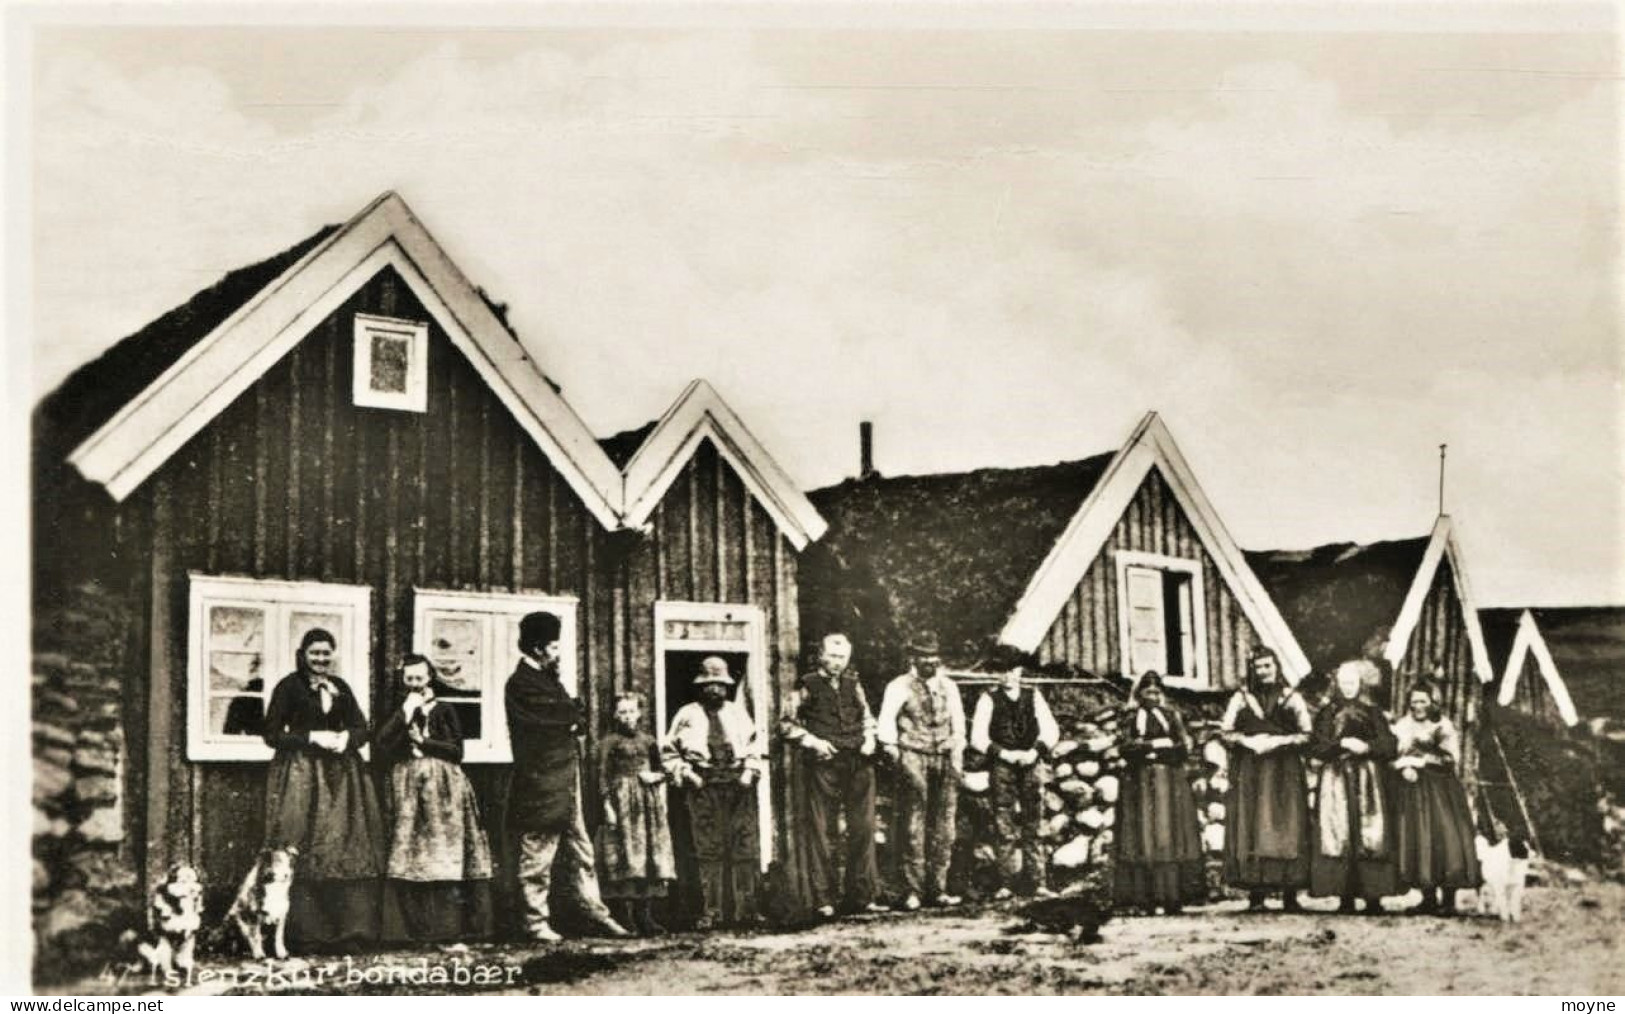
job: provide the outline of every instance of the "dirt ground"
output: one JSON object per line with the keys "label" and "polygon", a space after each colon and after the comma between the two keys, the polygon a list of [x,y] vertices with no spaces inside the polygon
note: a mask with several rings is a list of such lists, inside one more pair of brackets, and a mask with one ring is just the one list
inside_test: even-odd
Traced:
{"label": "dirt ground", "polygon": [[[1529,889],[1523,924],[1513,926],[1470,914],[1451,919],[1391,914],[1368,918],[1315,910],[1302,915],[1247,914],[1239,903],[1222,903],[1174,917],[1118,917],[1104,926],[1101,943],[1085,946],[1053,934],[1031,931],[1008,904],[857,918],[793,933],[683,934],[652,940],[568,942],[550,947],[484,946],[468,949],[397,952],[348,961],[297,961],[271,966],[211,963],[193,993],[308,993],[707,994],[1558,994],[1577,997],[1625,994],[1625,886],[1591,882],[1582,886]],[[487,979],[459,987],[432,981],[430,970]],[[135,975],[120,988],[104,982],[99,991],[137,991],[147,984]]]}

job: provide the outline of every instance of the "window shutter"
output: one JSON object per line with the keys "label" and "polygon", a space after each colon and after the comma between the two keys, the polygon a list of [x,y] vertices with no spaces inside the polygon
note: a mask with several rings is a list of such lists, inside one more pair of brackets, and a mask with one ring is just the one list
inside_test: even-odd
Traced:
{"label": "window shutter", "polygon": [[1125,573],[1128,595],[1131,676],[1152,671],[1165,673],[1167,664],[1163,579],[1160,571],[1142,567],[1129,567]]}

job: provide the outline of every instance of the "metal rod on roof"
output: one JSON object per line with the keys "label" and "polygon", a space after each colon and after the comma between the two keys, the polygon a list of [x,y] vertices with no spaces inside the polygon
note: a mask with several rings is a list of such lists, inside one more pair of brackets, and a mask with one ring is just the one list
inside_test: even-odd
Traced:
{"label": "metal rod on roof", "polygon": [[1439,478],[1438,513],[1441,518],[1445,512],[1445,502],[1444,498],[1445,488],[1445,467],[1447,444],[1441,443],[1439,447],[1440,455]]}

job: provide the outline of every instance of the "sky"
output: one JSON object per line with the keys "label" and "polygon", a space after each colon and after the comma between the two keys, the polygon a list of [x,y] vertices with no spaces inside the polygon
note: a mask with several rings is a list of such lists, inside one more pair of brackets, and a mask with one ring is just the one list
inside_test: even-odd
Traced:
{"label": "sky", "polygon": [[1050,462],[1114,449],[1147,410],[1160,411],[1237,542],[1254,549],[1425,535],[1437,511],[1439,444],[1449,443],[1446,495],[1480,605],[1625,603],[1625,509],[1619,36],[1606,15],[1546,24],[1533,6],[1507,25],[1462,6],[1419,23],[1272,16],[1091,17],[1082,8],[1055,25],[982,7],[977,18],[832,18],[787,29],[750,16],[565,26],[527,15],[520,26],[40,26],[33,32],[29,111],[30,368],[37,398],[75,367],[235,267],[266,257],[396,189],[469,276],[511,307],[510,320],[578,413],[602,436],[658,417],[692,377],[708,378],[796,480],[811,489],[856,471],[858,421],[875,421],[877,465],[888,475]]}

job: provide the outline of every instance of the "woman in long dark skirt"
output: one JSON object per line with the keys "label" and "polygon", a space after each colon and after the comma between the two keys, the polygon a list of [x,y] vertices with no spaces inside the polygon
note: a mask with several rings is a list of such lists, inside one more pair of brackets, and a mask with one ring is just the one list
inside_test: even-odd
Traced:
{"label": "woman in long dark skirt", "polygon": [[1482,879],[1474,841],[1475,825],[1464,787],[1455,771],[1460,762],[1460,740],[1452,721],[1439,710],[1437,688],[1420,684],[1410,692],[1408,713],[1393,726],[1399,755],[1393,766],[1400,775],[1394,787],[1397,815],[1397,857],[1401,888],[1417,887],[1423,894],[1416,912],[1454,914],[1457,889],[1477,889]]}
{"label": "woman in long dark skirt", "polygon": [[1192,743],[1180,714],[1164,702],[1162,679],[1154,672],[1142,676],[1135,690],[1136,707],[1129,711],[1121,749],[1127,764],[1120,786],[1116,812],[1114,900],[1119,905],[1177,914],[1185,904],[1205,900],[1206,890],[1196,803],[1183,766]]}
{"label": "woman in long dark skirt", "polygon": [[1364,699],[1365,687],[1378,685],[1382,676],[1373,663],[1362,660],[1343,663],[1335,673],[1335,695],[1315,716],[1309,750],[1324,762],[1317,781],[1317,808],[1310,868],[1310,892],[1317,897],[1340,897],[1342,912],[1353,913],[1356,899],[1363,897],[1367,914],[1381,913],[1381,897],[1398,893],[1394,846],[1393,806],[1389,797],[1387,764],[1398,753],[1394,737],[1383,713]]}
{"label": "woman in long dark skirt", "polygon": [[455,707],[440,700],[433,665],[422,655],[407,655],[397,673],[406,693],[401,706],[391,711],[374,737],[379,761],[391,764],[388,795],[392,820],[385,888],[384,931],[385,939],[427,942],[466,941],[488,938],[494,929],[491,896],[492,858],[473,788],[461,766],[465,744]]}
{"label": "woman in long dark skirt", "polygon": [[264,739],[276,752],[268,773],[266,809],[266,846],[298,849],[287,927],[288,942],[297,950],[349,951],[377,940],[379,932],[380,877],[384,868],[384,827],[374,789],[358,750],[367,742],[369,725],[347,682],[332,673],[337,639],[324,629],[310,629],[300,641],[295,672],[283,678],[273,691],[265,716]]}
{"label": "woman in long dark skirt", "polygon": [[1230,752],[1223,873],[1228,884],[1249,890],[1249,910],[1262,910],[1268,893],[1280,891],[1285,911],[1300,911],[1296,892],[1309,884],[1310,821],[1302,752],[1313,724],[1307,705],[1295,689],[1284,685],[1277,656],[1265,649],[1253,658],[1248,686],[1233,695],[1221,720],[1221,730]]}

